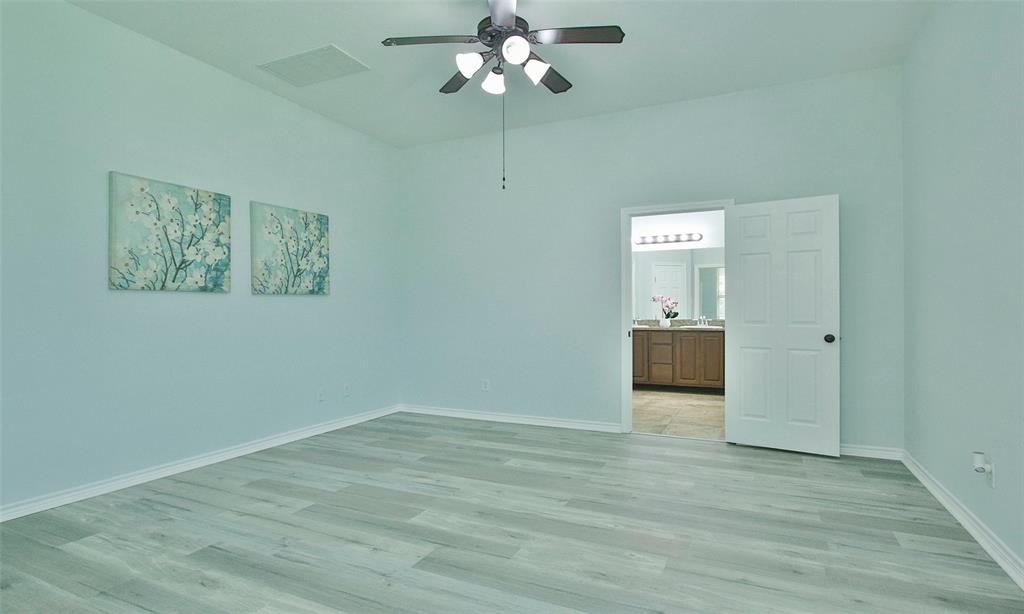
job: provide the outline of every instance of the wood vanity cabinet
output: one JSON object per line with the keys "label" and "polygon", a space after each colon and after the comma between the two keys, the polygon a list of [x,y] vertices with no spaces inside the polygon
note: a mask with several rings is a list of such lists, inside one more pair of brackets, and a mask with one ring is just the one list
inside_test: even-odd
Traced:
{"label": "wood vanity cabinet", "polygon": [[648,381],[652,384],[672,384],[674,379],[673,333],[669,331],[649,331],[649,348]]}
{"label": "wood vanity cabinet", "polygon": [[633,331],[633,382],[638,383],[714,388],[724,388],[724,331],[654,331]]}
{"label": "wood vanity cabinet", "polygon": [[633,383],[648,383],[648,335],[647,331],[633,331],[632,335],[633,343]]}
{"label": "wood vanity cabinet", "polygon": [[691,332],[679,332],[674,334],[674,345],[675,353],[673,383],[679,385],[696,386],[700,385],[700,375],[701,371],[699,367],[700,351],[700,338],[703,333]]}
{"label": "wood vanity cabinet", "polygon": [[699,337],[699,359],[698,363],[699,375],[699,385],[707,387],[724,388],[724,332],[700,332]]}

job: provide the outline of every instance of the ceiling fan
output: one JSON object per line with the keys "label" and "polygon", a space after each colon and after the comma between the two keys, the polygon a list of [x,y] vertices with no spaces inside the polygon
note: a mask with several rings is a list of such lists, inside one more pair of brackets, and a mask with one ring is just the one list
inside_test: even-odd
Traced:
{"label": "ceiling fan", "polygon": [[621,43],[625,34],[619,26],[601,26],[558,28],[530,30],[527,21],[516,15],[516,0],[488,0],[490,15],[479,22],[476,35],[447,35],[387,38],[381,42],[386,46],[396,46],[447,43],[473,44],[480,43],[488,47],[487,51],[456,54],[457,73],[439,89],[441,93],[449,94],[459,91],[484,65],[497,58],[497,64],[489,72],[480,86],[488,93],[499,95],[506,91],[504,73],[506,65],[522,65],[524,72],[534,85],[542,83],[553,93],[563,93],[573,85],[532,50],[531,45],[595,43]]}

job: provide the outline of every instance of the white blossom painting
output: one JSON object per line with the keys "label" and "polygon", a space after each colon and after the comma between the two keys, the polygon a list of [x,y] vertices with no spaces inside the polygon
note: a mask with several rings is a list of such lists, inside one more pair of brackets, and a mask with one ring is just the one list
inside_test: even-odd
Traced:
{"label": "white blossom painting", "polygon": [[110,189],[109,285],[111,289],[130,290],[192,291],[225,293],[230,291],[230,196],[159,181],[110,172]]}
{"label": "white blossom painting", "polygon": [[299,294],[326,295],[330,293],[328,219],[326,215],[255,202],[251,202],[250,211],[252,246],[252,294]]}

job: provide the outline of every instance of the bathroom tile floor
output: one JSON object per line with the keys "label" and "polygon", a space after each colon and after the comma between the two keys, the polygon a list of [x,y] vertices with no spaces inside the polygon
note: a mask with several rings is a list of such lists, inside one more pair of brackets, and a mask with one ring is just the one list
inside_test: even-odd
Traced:
{"label": "bathroom tile floor", "polygon": [[681,389],[657,387],[633,387],[633,432],[715,440],[724,440],[724,395],[719,392],[699,391],[692,389]]}

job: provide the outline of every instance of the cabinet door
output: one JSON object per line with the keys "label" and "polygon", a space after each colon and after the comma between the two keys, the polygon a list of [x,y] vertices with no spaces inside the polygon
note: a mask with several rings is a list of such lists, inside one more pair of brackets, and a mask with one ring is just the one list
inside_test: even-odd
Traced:
{"label": "cabinet door", "polygon": [[674,351],[674,366],[673,383],[681,385],[699,385],[700,381],[699,348],[699,334],[691,332],[676,332],[675,336]]}
{"label": "cabinet door", "polygon": [[700,372],[700,384],[709,387],[724,387],[724,333],[702,333],[700,337],[700,353],[701,357]]}
{"label": "cabinet door", "polygon": [[648,383],[648,334],[644,331],[633,331],[632,335],[633,339],[633,383]]}

